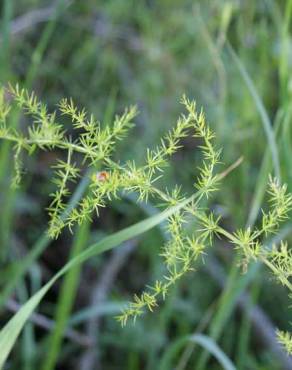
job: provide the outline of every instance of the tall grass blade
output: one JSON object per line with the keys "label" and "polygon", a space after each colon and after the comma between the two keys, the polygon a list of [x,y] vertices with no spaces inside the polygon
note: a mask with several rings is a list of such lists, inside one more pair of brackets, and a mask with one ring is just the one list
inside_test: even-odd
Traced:
{"label": "tall grass blade", "polygon": [[[55,327],[50,337],[48,349],[42,370],[52,370],[55,368],[59,353],[61,348],[63,336],[66,329],[67,322],[76,296],[80,275],[81,265],[79,264],[73,267],[65,276],[60,292],[55,317]],[[75,236],[70,255],[73,258],[79,255],[84,248],[88,240],[89,234],[89,222],[87,219],[76,231]]]}
{"label": "tall grass blade", "polygon": [[256,107],[260,115],[264,130],[267,137],[268,144],[272,155],[272,159],[274,167],[275,174],[279,180],[281,178],[280,173],[279,155],[275,137],[271,122],[268,115],[261,98],[260,97],[253,82],[248,73],[245,67],[235,52],[231,45],[227,43],[228,50],[238,68],[241,75],[249,91],[255,102]]}

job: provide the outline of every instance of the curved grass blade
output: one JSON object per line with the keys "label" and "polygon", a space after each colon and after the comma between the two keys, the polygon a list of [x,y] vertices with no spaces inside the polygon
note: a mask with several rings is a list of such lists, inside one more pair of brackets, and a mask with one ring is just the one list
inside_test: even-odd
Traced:
{"label": "curved grass blade", "polygon": [[161,370],[167,370],[172,368],[171,363],[172,358],[174,357],[177,352],[189,342],[192,342],[198,344],[215,357],[220,364],[224,370],[237,370],[232,362],[216,343],[214,340],[207,336],[200,334],[195,334],[193,335],[184,337],[177,340],[170,346],[163,356],[159,368]]}
{"label": "curved grass blade", "polygon": [[197,193],[178,204],[156,215],[139,222],[131,226],[113,234],[90,246],[84,251],[71,260],[45,285],[23,305],[21,309],[13,316],[0,332],[0,369],[2,369],[4,364],[14,345],[23,327],[31,314],[51,287],[54,283],[68,271],[75,266],[81,264],[90,258],[101,253],[116,247],[125,241],[141,234],[149,230],[178,211],[200,195],[200,192]]}

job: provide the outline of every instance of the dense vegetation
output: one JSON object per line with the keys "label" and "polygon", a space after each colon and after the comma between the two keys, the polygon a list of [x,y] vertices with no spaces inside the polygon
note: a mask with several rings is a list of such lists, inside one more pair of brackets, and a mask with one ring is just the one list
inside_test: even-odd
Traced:
{"label": "dense vegetation", "polygon": [[292,369],[291,308],[292,253],[289,244],[292,227],[290,215],[292,201],[290,75],[291,67],[290,23],[292,2],[186,1],[55,1],[20,1],[4,0],[1,6],[0,105],[0,250],[1,266],[0,287],[0,366],[9,369],[200,369]]}

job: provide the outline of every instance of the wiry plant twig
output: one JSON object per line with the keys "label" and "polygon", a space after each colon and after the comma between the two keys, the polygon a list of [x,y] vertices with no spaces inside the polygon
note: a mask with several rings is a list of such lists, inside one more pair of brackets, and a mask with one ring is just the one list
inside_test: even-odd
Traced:
{"label": "wiry plant twig", "polygon": [[[41,23],[46,22],[54,18],[56,11],[58,5],[55,4],[48,7],[37,9],[32,10],[24,14],[19,16],[10,22],[10,33],[13,37],[19,34],[22,34],[30,29],[34,28],[37,25]],[[64,6],[68,7],[72,2],[72,0],[68,0],[64,2]],[[0,38],[0,44],[2,41],[1,36]]]}
{"label": "wiry plant twig", "polygon": [[[73,329],[67,328],[64,334],[65,337],[78,345],[85,347],[91,346],[92,344],[90,337]],[[53,331],[55,327],[55,323],[54,320],[50,319],[43,315],[39,313],[33,313],[29,320],[41,328],[42,328],[48,331]],[[18,312],[22,306],[13,299],[8,299],[5,304],[5,307],[10,311],[14,313]]]}

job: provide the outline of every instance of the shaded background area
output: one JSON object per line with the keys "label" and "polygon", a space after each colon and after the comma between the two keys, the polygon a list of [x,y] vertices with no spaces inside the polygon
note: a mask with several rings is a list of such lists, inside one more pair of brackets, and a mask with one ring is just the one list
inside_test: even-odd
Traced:
{"label": "shaded background area", "polygon": [[[18,82],[36,93],[52,110],[62,97],[69,97],[100,119],[103,125],[111,124],[114,114],[130,104],[137,104],[140,112],[133,130],[114,156],[119,160],[135,159],[139,164],[144,161],[146,148],[155,146],[164,132],[173,126],[182,109],[179,102],[183,93],[196,100],[199,107],[204,107],[208,121],[217,135],[217,146],[223,148],[223,169],[243,156],[243,163],[224,180],[219,192],[206,205],[222,216],[222,222],[229,231],[257,222],[266,187],[268,173],[274,170],[264,126],[270,123],[276,135],[282,179],[292,192],[291,139],[291,48],[290,23],[292,1],[166,1],[94,0],[75,1],[1,0],[0,79],[3,84]],[[212,357],[206,363],[202,348],[182,338],[197,332],[204,333],[214,339],[238,369],[292,369],[292,362],[276,344],[273,330],[277,327],[289,330],[291,314],[286,290],[273,281],[269,273],[259,265],[251,265],[246,275],[239,270],[233,246],[217,239],[200,267],[179,282],[166,301],[155,312],[122,329],[114,318],[124,302],[163,274],[159,253],[165,237],[163,229],[156,229],[110,253],[86,263],[79,272],[76,296],[59,283],[51,290],[24,331],[7,365],[7,369],[110,369],[163,369],[162,359],[172,356],[167,369],[221,369]],[[26,174],[20,189],[14,191],[9,188],[12,160],[10,147],[0,142],[0,217],[1,287],[4,291],[23,257],[29,253],[46,230],[48,218],[45,209],[50,201],[49,195],[54,189],[51,179],[50,164],[63,154],[58,152],[41,153],[25,159]],[[94,218],[89,230],[80,228],[74,235],[65,230],[58,240],[50,243],[41,255],[30,266],[29,271],[9,299],[1,302],[0,323],[6,322],[13,312],[66,262],[73,248],[83,248],[90,243],[152,214],[157,209],[155,204],[137,205],[134,198],[128,197],[115,202],[101,212],[100,218]],[[200,160],[198,142],[192,138],[185,138],[182,149],[174,156],[162,184],[170,188],[180,183],[187,194],[193,191],[192,185]],[[74,301],[62,344],[53,349],[50,345],[57,311],[62,318],[62,296]],[[275,237],[276,242],[280,236],[290,239],[292,224],[287,222]],[[13,115],[10,124],[25,126],[27,117]],[[177,351],[172,345],[182,340]],[[70,130],[70,123],[64,119],[64,125]]]}

